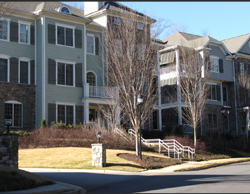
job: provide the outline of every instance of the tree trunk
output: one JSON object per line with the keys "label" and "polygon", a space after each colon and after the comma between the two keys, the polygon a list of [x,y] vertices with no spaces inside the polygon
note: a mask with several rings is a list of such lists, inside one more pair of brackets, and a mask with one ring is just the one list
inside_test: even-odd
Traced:
{"label": "tree trunk", "polygon": [[196,127],[194,127],[194,148],[196,148],[197,142],[196,131]]}
{"label": "tree trunk", "polygon": [[139,135],[138,130],[135,135],[136,145],[136,156],[139,156]]}

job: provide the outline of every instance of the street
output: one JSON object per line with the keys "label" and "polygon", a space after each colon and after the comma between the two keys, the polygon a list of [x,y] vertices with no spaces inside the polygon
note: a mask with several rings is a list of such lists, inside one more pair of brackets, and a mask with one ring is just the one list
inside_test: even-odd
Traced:
{"label": "street", "polygon": [[228,165],[205,170],[168,173],[156,173],[152,174],[148,173],[128,173],[124,172],[118,173],[93,173],[89,172],[85,173],[71,172],[66,173],[64,172],[36,172],[36,173],[56,181],[68,183],[83,187],[87,189],[88,193],[131,193],[135,192],[156,193],[198,193],[249,193],[250,189],[249,187],[250,179],[250,162]]}

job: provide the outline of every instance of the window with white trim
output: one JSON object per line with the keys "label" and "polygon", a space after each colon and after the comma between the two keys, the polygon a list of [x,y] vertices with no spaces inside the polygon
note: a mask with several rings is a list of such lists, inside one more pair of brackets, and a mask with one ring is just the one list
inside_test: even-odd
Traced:
{"label": "window with white trim", "polygon": [[8,41],[9,39],[9,21],[3,20],[2,21],[0,17],[0,40],[4,40]]}
{"label": "window with white trim", "polygon": [[210,84],[210,96],[209,94],[208,99],[213,100],[221,101],[221,85],[219,84]]}
{"label": "window with white trim", "polygon": [[0,81],[7,82],[8,80],[8,59],[2,58],[0,58]]}
{"label": "window with white trim", "polygon": [[94,35],[87,35],[87,54],[93,54],[94,56],[95,52],[95,39]]}
{"label": "window with white trim", "polygon": [[88,82],[90,86],[96,86],[96,77],[94,73],[92,72],[88,72],[87,75],[87,84]]}
{"label": "window with white trim", "polygon": [[57,104],[57,122],[63,121],[62,122],[64,123],[73,125],[74,123],[75,117],[74,119],[75,114],[74,113],[74,106],[72,105],[65,105]]}
{"label": "window with white trim", "polygon": [[30,75],[29,77],[30,73],[30,62],[26,60],[21,60],[23,59],[19,60],[19,83],[24,84],[30,84],[30,78],[29,80]]}
{"label": "window with white trim", "polygon": [[145,25],[141,22],[138,22],[137,27],[139,30],[143,30],[144,26]]}
{"label": "window with white trim", "polygon": [[219,73],[219,58],[217,57],[210,56],[210,71],[213,72]]}
{"label": "window with white trim", "polygon": [[18,102],[12,102],[14,103],[6,102],[5,105],[5,117],[8,116],[10,116],[12,119],[12,123],[11,127],[22,127],[22,104]]}
{"label": "window with white trim", "polygon": [[245,72],[244,63],[240,63],[240,75],[244,76]]}
{"label": "window with white trim", "polygon": [[31,22],[27,22],[18,20],[19,26],[19,43],[28,44],[30,44],[30,28]]}
{"label": "window with white trim", "polygon": [[61,62],[57,62],[57,85],[74,86],[74,64],[65,63]]}
{"label": "window with white trim", "polygon": [[140,60],[144,60],[145,58],[145,52],[146,46],[143,44],[138,44],[138,59]]}
{"label": "window with white trim", "polygon": [[116,55],[119,57],[123,56],[122,55],[122,41],[118,39],[115,39],[115,47]]}
{"label": "window with white trim", "polygon": [[121,18],[117,17],[114,17],[114,24],[119,25],[121,24]]}
{"label": "window with white trim", "polygon": [[74,27],[59,25],[61,24],[56,24],[56,33],[57,45],[62,45],[72,47],[74,47]]}

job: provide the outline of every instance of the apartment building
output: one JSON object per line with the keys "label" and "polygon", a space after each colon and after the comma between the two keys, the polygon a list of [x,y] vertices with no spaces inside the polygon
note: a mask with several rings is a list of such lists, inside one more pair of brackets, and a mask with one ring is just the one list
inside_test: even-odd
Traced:
{"label": "apartment building", "polygon": [[[36,127],[40,127],[41,120],[45,119],[48,125],[53,121],[57,122],[61,121],[68,124],[88,123],[93,122],[102,117],[101,111],[98,104],[107,104],[107,98],[104,94],[107,87],[117,92],[119,97],[119,90],[114,86],[109,86],[109,81],[106,73],[108,67],[103,59],[104,32],[109,25],[113,25],[121,19],[121,14],[120,10],[128,10],[129,8],[115,2],[105,2],[84,2],[85,11],[67,5],[60,2],[10,2],[7,10],[6,8],[0,18],[2,29],[0,32],[0,103],[0,129],[5,130],[4,119],[8,114],[13,118],[11,129],[32,129]],[[147,24],[139,23],[140,27]],[[151,23],[156,22],[152,18]]]}

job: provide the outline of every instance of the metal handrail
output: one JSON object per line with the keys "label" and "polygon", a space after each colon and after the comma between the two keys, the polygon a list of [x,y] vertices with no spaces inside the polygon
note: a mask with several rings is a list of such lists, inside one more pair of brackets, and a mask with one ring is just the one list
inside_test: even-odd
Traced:
{"label": "metal handrail", "polygon": [[[176,152],[179,160],[179,154],[182,154],[184,158],[184,152],[186,151],[188,154],[188,158],[190,158],[190,153],[192,156],[192,161],[193,159],[193,154],[195,154],[195,149],[194,149],[189,146],[184,146],[177,141],[178,140],[172,139],[165,140],[157,139],[147,139],[141,138],[143,143],[146,145],[159,145],[159,154],[161,151],[161,147],[165,148],[168,152],[168,156],[170,157],[170,151],[173,151],[174,153],[174,159],[175,157]],[[132,140],[132,136],[135,136],[135,132],[133,129],[129,129],[128,132],[130,135],[130,140]]]}

